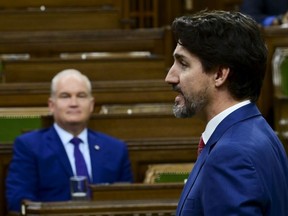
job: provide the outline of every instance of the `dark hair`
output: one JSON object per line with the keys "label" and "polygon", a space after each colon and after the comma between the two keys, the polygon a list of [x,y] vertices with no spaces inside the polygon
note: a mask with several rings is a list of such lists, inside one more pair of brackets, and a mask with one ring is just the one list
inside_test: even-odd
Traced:
{"label": "dark hair", "polygon": [[257,24],[253,19],[238,12],[216,11],[201,11],[193,15],[180,17],[175,19],[172,25],[172,29],[174,33],[177,42],[186,48],[190,52],[199,58],[205,71],[209,73],[212,69],[224,67],[230,67],[230,73],[228,79],[228,86],[229,90],[234,97],[238,99],[243,99],[248,98],[254,103],[259,97],[266,69],[267,54],[267,50],[259,28]]}

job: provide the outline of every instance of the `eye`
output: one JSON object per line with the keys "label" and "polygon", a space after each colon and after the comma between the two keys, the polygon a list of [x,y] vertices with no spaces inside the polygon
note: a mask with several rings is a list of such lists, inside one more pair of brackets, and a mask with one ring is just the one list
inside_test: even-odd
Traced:
{"label": "eye", "polygon": [[87,98],[88,96],[88,94],[87,94],[83,92],[84,93],[79,93],[77,96],[80,98]]}
{"label": "eye", "polygon": [[66,93],[63,93],[59,95],[59,98],[69,98],[70,96],[70,95]]}
{"label": "eye", "polygon": [[189,63],[187,62],[186,57],[185,57],[182,55],[176,53],[174,56],[174,62],[178,65],[176,66],[181,67],[182,70],[184,70],[189,67]]}
{"label": "eye", "polygon": [[189,66],[186,61],[180,60],[179,62],[182,68],[187,68]]}

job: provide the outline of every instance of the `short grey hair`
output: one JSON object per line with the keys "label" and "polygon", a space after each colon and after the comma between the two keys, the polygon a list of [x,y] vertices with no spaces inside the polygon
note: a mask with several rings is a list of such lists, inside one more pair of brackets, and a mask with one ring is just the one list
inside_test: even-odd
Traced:
{"label": "short grey hair", "polygon": [[50,92],[51,96],[55,95],[57,83],[60,82],[58,81],[65,77],[72,76],[76,77],[82,80],[86,83],[89,93],[90,95],[92,91],[92,86],[90,81],[87,76],[83,74],[79,71],[75,69],[66,69],[62,71],[61,71],[53,77],[52,82],[51,80],[51,85]]}

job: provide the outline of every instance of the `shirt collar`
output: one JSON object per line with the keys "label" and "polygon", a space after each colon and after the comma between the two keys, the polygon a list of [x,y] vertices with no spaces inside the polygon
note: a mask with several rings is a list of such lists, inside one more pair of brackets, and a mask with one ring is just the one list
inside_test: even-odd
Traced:
{"label": "shirt collar", "polygon": [[221,121],[231,113],[236,110],[243,106],[247,105],[247,104],[251,103],[250,100],[245,100],[230,107],[226,109],[220,113],[218,114],[210,120],[206,126],[205,130],[202,134],[202,138],[205,144],[206,144],[213,133],[218,125],[219,125]]}
{"label": "shirt collar", "polygon": [[[70,140],[74,137],[73,135],[62,128],[56,123],[53,124],[53,125],[61,140],[64,145],[70,143]],[[80,138],[84,144],[87,143],[88,143],[87,138],[87,128],[85,128],[78,136],[78,138]]]}

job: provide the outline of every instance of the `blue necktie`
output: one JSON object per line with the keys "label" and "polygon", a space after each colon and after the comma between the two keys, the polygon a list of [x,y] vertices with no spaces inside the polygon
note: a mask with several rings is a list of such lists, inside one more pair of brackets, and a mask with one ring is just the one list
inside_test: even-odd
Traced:
{"label": "blue necktie", "polygon": [[83,141],[79,138],[77,137],[73,137],[70,142],[73,144],[74,144],[74,154],[76,170],[76,174],[79,176],[86,176],[89,183],[89,176],[88,171],[85,160],[84,159],[83,155],[80,150],[79,148],[79,144]]}

